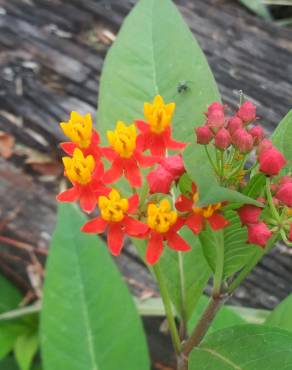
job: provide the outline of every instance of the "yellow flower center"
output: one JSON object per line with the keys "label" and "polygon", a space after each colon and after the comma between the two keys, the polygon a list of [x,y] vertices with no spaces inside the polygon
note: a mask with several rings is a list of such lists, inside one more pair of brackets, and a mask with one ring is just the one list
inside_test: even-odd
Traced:
{"label": "yellow flower center", "polygon": [[192,209],[194,213],[202,215],[204,218],[208,218],[212,216],[215,212],[216,211],[221,208],[222,204],[220,202],[215,204],[209,205],[205,207],[196,207],[196,203],[198,202],[199,198],[199,194],[197,191],[193,196],[193,202],[194,204]]}
{"label": "yellow flower center", "polygon": [[90,182],[92,178],[92,174],[95,167],[95,161],[92,155],[85,157],[80,149],[76,148],[73,153],[73,157],[63,157],[63,162],[65,169],[65,173],[68,178],[72,181],[84,185]]}
{"label": "yellow flower center", "polygon": [[177,217],[177,212],[172,210],[170,203],[167,199],[163,199],[159,205],[151,204],[148,205],[147,214],[147,223],[150,228],[160,233],[164,233],[168,231],[172,225],[176,223]]}
{"label": "yellow flower center", "polygon": [[101,215],[101,216],[105,221],[114,222],[118,222],[122,221],[127,211],[129,206],[128,201],[128,199],[124,198],[122,198],[117,190],[114,189],[110,192],[108,197],[104,196],[100,196],[98,200],[98,205],[100,209]]}
{"label": "yellow flower center", "polygon": [[136,147],[136,137],[137,137],[135,124],[133,124],[126,126],[124,122],[118,121],[116,125],[116,129],[113,131],[107,131],[107,137],[110,144],[114,151],[124,158],[130,158],[132,155]]}
{"label": "yellow flower center", "polygon": [[92,127],[93,125],[91,117],[89,113],[83,116],[78,113],[73,111],[70,116],[70,120],[67,122],[61,122],[60,125],[65,135],[73,142],[77,144],[82,148],[86,148],[90,145],[92,134]]}
{"label": "yellow flower center", "polygon": [[175,107],[175,103],[165,104],[163,99],[161,96],[157,95],[154,99],[152,104],[148,102],[144,103],[144,114],[147,121],[150,126],[150,130],[154,133],[159,134],[163,132],[171,123],[171,122]]}

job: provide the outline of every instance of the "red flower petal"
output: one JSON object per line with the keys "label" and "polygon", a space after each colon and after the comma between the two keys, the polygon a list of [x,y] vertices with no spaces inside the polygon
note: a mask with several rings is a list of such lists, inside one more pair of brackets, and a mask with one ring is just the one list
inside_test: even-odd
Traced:
{"label": "red flower petal", "polygon": [[193,202],[192,200],[183,195],[180,195],[177,199],[175,203],[175,206],[178,211],[183,212],[187,212],[191,210],[192,210]]}
{"label": "red flower petal", "polygon": [[167,129],[164,136],[164,139],[165,147],[172,150],[178,150],[183,149],[186,147],[186,143],[181,142],[174,140],[171,136],[171,130],[170,127],[168,131]]}
{"label": "red flower petal", "polygon": [[74,150],[77,146],[78,147],[76,143],[72,142],[62,142],[64,143],[60,143],[60,146],[63,151],[67,154],[69,155],[73,155]]}
{"label": "red flower petal", "polygon": [[199,214],[193,214],[187,218],[185,222],[185,226],[186,224],[196,235],[199,234],[203,227],[203,221],[204,223],[203,217]]}
{"label": "red flower petal", "polygon": [[222,215],[218,213],[214,213],[212,216],[207,219],[212,229],[215,231],[219,230],[229,225],[229,221],[225,219]]}
{"label": "red flower petal", "polygon": [[102,178],[104,182],[104,183],[109,184],[114,182],[120,178],[123,174],[123,169],[121,161],[118,159],[119,160],[114,160],[114,161],[111,168],[107,171],[105,173]]}
{"label": "red flower petal", "polygon": [[123,245],[124,233],[122,230],[122,227],[120,222],[116,223],[111,223],[109,226],[108,232],[107,239],[108,246],[112,254],[116,256],[120,254]]}
{"label": "red flower petal", "polygon": [[144,133],[148,132],[149,130],[149,126],[146,122],[138,120],[134,122],[137,124],[136,125],[141,132]]}
{"label": "red flower petal", "polygon": [[76,201],[79,197],[79,193],[77,188],[75,187],[73,187],[57,195],[56,199],[61,202],[72,202]]}
{"label": "red flower petal", "polygon": [[91,143],[95,145],[98,145],[100,142],[100,138],[98,132],[95,130],[92,131],[92,136]]}
{"label": "red flower petal", "polygon": [[146,257],[146,261],[151,265],[155,264],[157,262],[163,251],[163,237],[160,233],[152,232],[150,239],[147,246]]}
{"label": "red flower petal", "polygon": [[80,195],[80,206],[83,211],[89,213],[93,211],[95,207],[97,202],[97,198],[95,194],[90,191],[88,191],[88,187],[83,189]]}
{"label": "red flower petal", "polygon": [[132,187],[141,187],[142,183],[142,180],[140,172],[135,159],[133,158],[129,158],[131,159],[124,160],[124,164],[125,176],[129,182]]}
{"label": "red flower petal", "polygon": [[126,233],[131,236],[145,235],[146,234],[148,230],[148,226],[145,224],[133,218],[126,216],[124,217],[123,223],[125,227]]}
{"label": "red flower petal", "polygon": [[118,157],[117,153],[110,147],[103,147],[102,149],[101,147],[101,152],[103,156],[107,159],[112,162],[114,159]]}
{"label": "red flower petal", "polygon": [[139,198],[138,194],[135,194],[133,195],[129,198],[128,199],[129,206],[128,209],[128,213],[133,213],[137,210],[139,203]]}
{"label": "red flower petal", "polygon": [[145,145],[150,151],[153,156],[162,157],[165,155],[166,148],[165,145],[164,137],[164,133],[160,134],[153,134],[149,135],[149,143],[146,143]]}
{"label": "red flower petal", "polygon": [[172,232],[176,232],[180,230],[183,225],[184,227],[185,222],[183,218],[182,217],[178,217],[177,220],[173,226],[171,226],[170,231]]}
{"label": "red flower petal", "polygon": [[168,232],[166,235],[167,243],[168,241],[168,246],[173,249],[179,251],[187,251],[191,250],[190,246],[186,243],[184,239],[176,233],[174,232]]}
{"label": "red flower petal", "polygon": [[98,233],[96,234],[102,233],[105,231],[107,224],[107,222],[100,217],[98,217],[85,223],[81,229],[81,231],[88,233]]}
{"label": "red flower petal", "polygon": [[150,167],[157,163],[159,159],[159,158],[151,156],[145,156],[140,153],[137,150],[135,153],[135,157],[141,167],[144,168]]}

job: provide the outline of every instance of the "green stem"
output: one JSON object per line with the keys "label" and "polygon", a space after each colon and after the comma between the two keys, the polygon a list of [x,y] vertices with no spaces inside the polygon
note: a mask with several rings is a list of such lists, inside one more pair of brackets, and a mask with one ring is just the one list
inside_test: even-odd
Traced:
{"label": "green stem", "polygon": [[275,219],[280,222],[281,220],[281,218],[276,209],[275,205],[274,205],[272,196],[270,188],[270,179],[268,178],[266,178],[266,190],[267,198],[270,208],[272,214]]}
{"label": "green stem", "polygon": [[183,257],[183,252],[178,251],[179,274],[180,280],[180,286],[181,306],[181,313],[180,328],[179,333],[181,340],[184,340],[186,335],[187,327],[187,319],[186,306],[185,287],[184,272]]}
{"label": "green stem", "polygon": [[213,295],[215,296],[220,295],[222,282],[223,278],[224,260],[224,250],[223,239],[223,235],[221,231],[220,231],[216,233],[217,238],[216,249],[216,264],[214,276],[213,289]]}
{"label": "green stem", "polygon": [[172,340],[172,341],[176,354],[179,355],[181,349],[181,345],[179,336],[172,309],[171,303],[166,285],[162,276],[160,268],[158,264],[153,265],[153,270],[157,280],[165,310],[166,315]]}
{"label": "green stem", "polygon": [[272,247],[273,247],[279,236],[279,232],[273,235],[273,236],[269,241],[266,247],[261,249],[257,252],[256,256],[253,256],[247,264],[241,271],[234,280],[231,284],[228,289],[228,294],[232,294],[242,282],[249,274],[258,263],[268,251],[270,251]]}

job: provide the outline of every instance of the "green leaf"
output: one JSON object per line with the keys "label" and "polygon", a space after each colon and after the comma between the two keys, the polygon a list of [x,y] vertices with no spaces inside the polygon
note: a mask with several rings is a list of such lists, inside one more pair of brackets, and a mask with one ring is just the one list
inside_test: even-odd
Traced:
{"label": "green leaf", "polygon": [[[237,314],[235,310],[225,305],[220,310],[216,316],[209,329],[207,334],[210,334],[215,331],[236,325],[246,324],[246,322],[241,316]],[[209,301],[208,297],[203,295],[200,299],[199,303],[191,317],[188,323],[188,330],[190,334],[196,324],[203,313]]]}
{"label": "green leaf", "polygon": [[7,357],[1,361],[0,362],[0,369],[3,370],[19,370],[19,369],[13,357]]}
{"label": "green leaf", "polygon": [[292,332],[292,318],[291,314],[292,308],[292,294],[291,294],[276,307],[267,318],[265,324],[271,326],[276,327],[287,330],[291,332]]}
{"label": "green leaf", "polygon": [[[140,0],[126,19],[117,37],[106,58],[101,78],[98,117],[98,127],[103,135],[107,129],[113,128],[117,120],[131,122],[135,119],[143,118],[143,103],[152,100],[155,95],[159,94],[163,96],[166,102],[175,101],[177,105],[173,123],[175,138],[188,141],[193,135],[194,125],[201,125],[205,119],[203,113],[211,102],[220,100],[218,90],[210,68],[202,51],[171,0]],[[184,80],[188,88],[186,92],[178,93],[177,88]]]}
{"label": "green leaf", "polygon": [[288,113],[282,120],[278,125],[271,138],[272,141],[275,146],[283,153],[285,157],[288,161],[288,165],[291,170],[292,162],[292,144],[291,146],[292,138],[292,111],[291,109]]}
{"label": "green leaf", "polygon": [[216,203],[221,201],[225,201],[255,205],[260,206],[261,204],[254,199],[231,189],[221,187],[218,182],[217,176],[211,166],[203,145],[194,144],[187,147],[184,153],[184,162],[186,170],[198,187],[200,197],[198,205],[201,206]]}
{"label": "green leaf", "polygon": [[39,342],[38,333],[34,331],[35,332],[28,332],[18,336],[14,346],[14,351],[16,359],[20,369],[23,370],[29,370],[31,367],[32,362],[37,352],[39,346]]}
{"label": "green leaf", "polygon": [[266,5],[263,4],[264,1],[262,0],[239,0],[240,2],[253,12],[259,16],[263,18],[268,20],[272,20],[272,17]]}
{"label": "green leaf", "polygon": [[[221,231],[218,231],[224,234],[224,265],[223,274],[224,278],[227,278],[239,270],[254,256],[259,252],[259,248],[253,245],[247,243],[247,229],[242,226],[237,211],[229,210],[224,212],[224,216],[229,220],[230,224]],[[213,272],[215,271],[216,255],[216,242],[217,244],[216,233],[209,226],[200,234],[200,238],[205,256]]]}
{"label": "green leaf", "polygon": [[260,325],[240,325],[218,331],[208,336],[202,344],[191,352],[189,360],[189,370],[276,370],[281,369],[292,370],[292,333],[280,329],[267,327]]}
{"label": "green leaf", "polygon": [[0,313],[1,313],[14,309],[18,306],[21,301],[22,298],[20,292],[5,278],[1,275],[0,276]]}
{"label": "green leaf", "polygon": [[17,338],[23,331],[23,326],[18,323],[2,322],[0,324],[0,359],[4,358],[8,353],[12,351],[15,342]]}
{"label": "green leaf", "polygon": [[87,219],[73,206],[68,204],[59,205],[59,216],[47,264],[43,306],[41,316],[41,331],[42,353],[45,370],[116,370],[117,368],[131,370],[149,370],[149,361],[145,338],[141,322],[130,294],[110,256],[104,243],[95,236],[82,233],[79,229]]}
{"label": "green leaf", "polygon": [[264,188],[265,187],[266,179],[265,175],[262,173],[257,173],[250,179],[247,185],[243,190],[243,193],[248,196],[255,199],[261,195]]}

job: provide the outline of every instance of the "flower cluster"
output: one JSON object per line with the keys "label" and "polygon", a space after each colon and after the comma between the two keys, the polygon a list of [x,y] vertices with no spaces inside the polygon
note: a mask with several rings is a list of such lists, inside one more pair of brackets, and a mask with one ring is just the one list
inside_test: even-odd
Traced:
{"label": "flower cluster", "polygon": [[[175,109],[175,103],[165,103],[161,96],[156,96],[152,103],[144,103],[144,120],[137,120],[129,124],[122,121],[117,122],[114,130],[108,130],[106,134],[108,142],[108,146],[101,146],[99,134],[94,128],[90,114],[82,115],[73,111],[68,122],[62,122],[60,126],[69,141],[60,144],[67,156],[63,157],[64,174],[71,183],[71,187],[57,196],[58,201],[71,202],[79,201],[82,209],[89,214],[98,208],[98,217],[91,219],[82,227],[82,231],[88,233],[102,233],[106,231],[109,250],[114,256],[121,252],[126,236],[142,239],[147,241],[146,260],[150,265],[156,263],[162,254],[165,245],[177,251],[187,251],[191,248],[179,233],[183,226],[188,228],[197,236],[208,224],[213,231],[221,230],[230,223],[224,216],[225,201],[203,206],[199,205],[199,190],[195,183],[191,183],[191,189],[180,194],[178,183],[181,177],[186,173],[183,161],[182,152],[187,144],[173,139],[172,132],[172,121]],[[244,205],[237,210],[243,226],[248,228],[248,241],[261,247],[265,246],[275,230],[285,233],[287,241],[292,240],[292,178],[288,176],[278,177],[286,162],[285,158],[265,136],[262,127],[256,123],[256,107],[250,102],[244,102],[233,115],[226,115],[227,107],[216,101],[207,108],[205,125],[196,128],[197,143],[205,146],[207,157],[218,178],[219,185],[241,191],[248,183],[252,169],[266,176],[268,185],[261,195],[262,208],[249,205]],[[246,168],[247,156],[254,148],[257,154],[257,162],[250,168]],[[124,177],[128,184],[127,188],[120,181]],[[133,192],[131,196],[124,196],[129,190]],[[169,150],[178,152],[168,155]]]}
{"label": "flower cluster", "polygon": [[[190,218],[190,212],[182,211],[173,207],[169,194],[172,186],[185,171],[181,153],[170,156],[166,155],[168,150],[183,150],[187,144],[173,140],[171,124],[175,108],[175,103],[166,104],[161,96],[156,96],[153,102],[144,104],[144,120],[138,120],[130,124],[118,121],[114,130],[107,131],[108,146],[101,146],[99,134],[93,127],[91,116],[87,114],[83,116],[76,112],[72,112],[69,121],[60,124],[63,131],[70,141],[62,143],[61,147],[68,156],[63,157],[64,173],[72,185],[69,189],[59,194],[56,199],[63,202],[72,202],[79,201],[83,211],[90,213],[98,206],[99,216],[89,221],[82,227],[82,231],[88,233],[102,233],[107,231],[107,240],[109,249],[113,255],[117,255],[121,252],[124,242],[125,236],[135,237],[147,240],[146,260],[150,264],[156,263],[163,252],[164,245],[179,251],[189,251],[190,247],[178,232],[185,224],[197,233],[202,229],[204,219],[208,219],[210,223],[216,224],[216,211],[221,207],[216,205],[213,211],[193,207],[197,219]],[[123,197],[118,180],[123,177],[126,179],[134,195],[128,197]],[[225,222],[215,227],[225,227]],[[147,174],[144,169],[150,168]]]}

